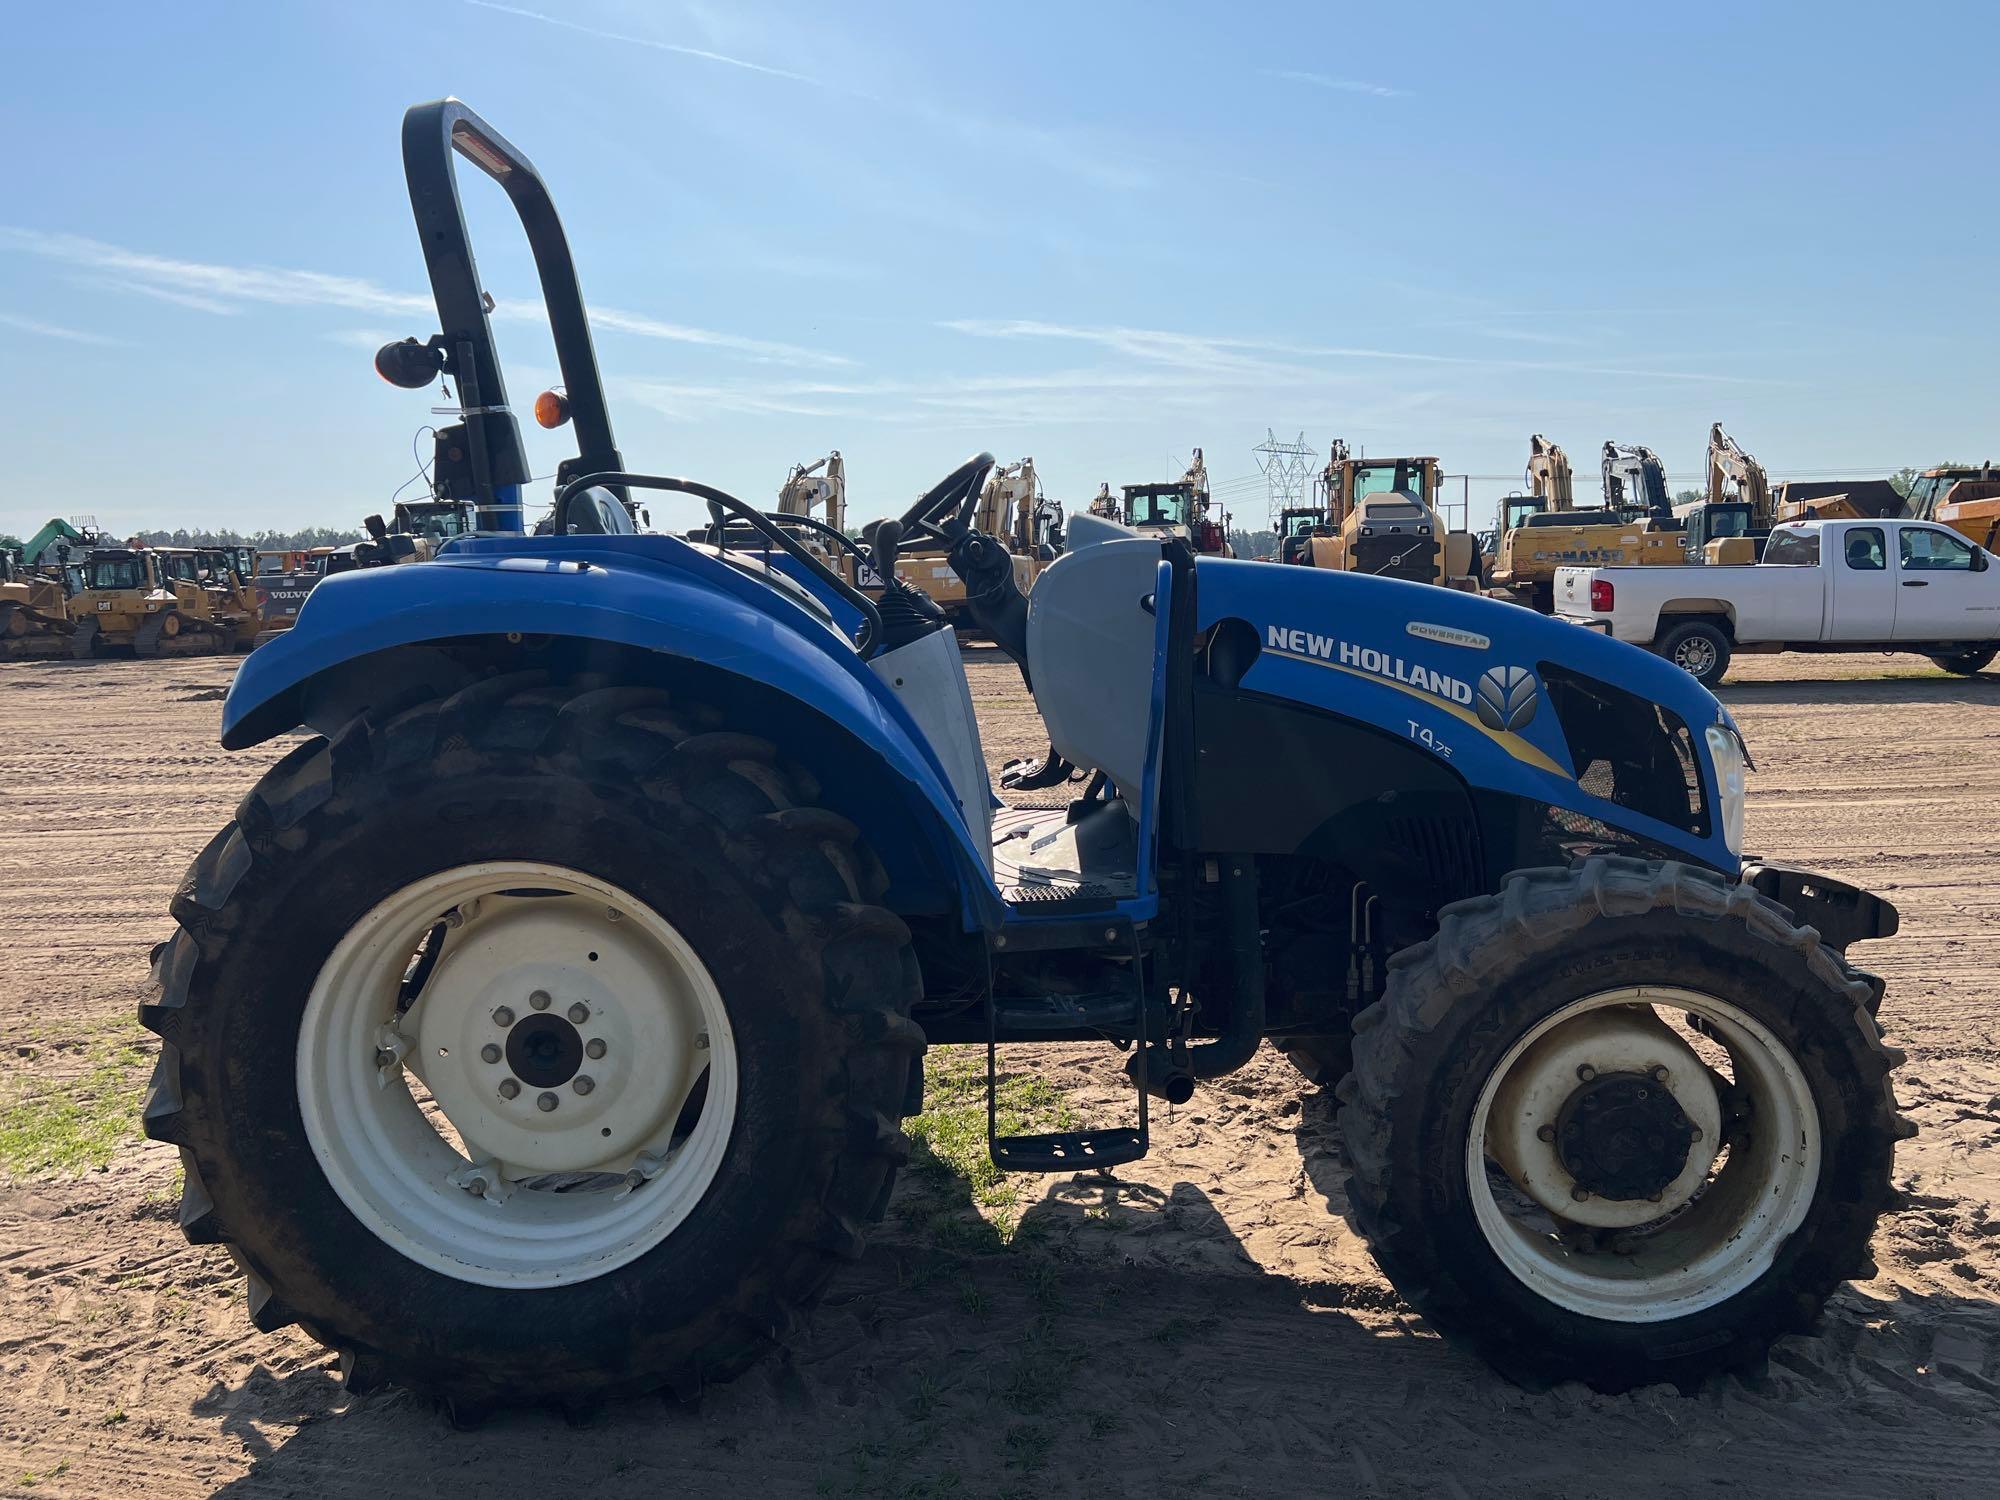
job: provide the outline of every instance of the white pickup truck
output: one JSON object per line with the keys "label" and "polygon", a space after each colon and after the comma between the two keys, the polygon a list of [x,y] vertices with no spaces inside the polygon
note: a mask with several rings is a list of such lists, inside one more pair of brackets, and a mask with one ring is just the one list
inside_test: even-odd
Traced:
{"label": "white pickup truck", "polygon": [[1564,567],[1555,575],[1554,604],[1556,615],[1656,651],[1711,687],[1721,681],[1734,653],[1798,651],[1905,651],[1926,656],[1948,671],[1971,675],[2000,655],[2000,568],[1994,556],[1948,528],[1920,521],[1868,519],[1790,523],[1773,528],[1761,561],[1747,565]]}

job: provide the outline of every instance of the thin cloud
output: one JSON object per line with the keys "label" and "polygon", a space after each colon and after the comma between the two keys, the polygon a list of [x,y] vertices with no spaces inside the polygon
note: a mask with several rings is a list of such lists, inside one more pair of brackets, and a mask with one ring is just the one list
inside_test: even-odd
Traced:
{"label": "thin cloud", "polygon": [[507,14],[572,31],[598,39],[650,49],[839,92],[851,92],[824,79],[703,49],[605,30],[492,0],[462,0],[466,5]]}
{"label": "thin cloud", "polygon": [[124,346],[125,341],[104,335],[45,322],[10,313],[0,312],[0,324],[30,334],[80,344],[109,347]]}
{"label": "thin cloud", "polygon": [[534,21],[609,42],[683,56],[806,85],[891,110],[934,130],[949,132],[970,145],[1018,157],[1104,187],[1125,191],[1150,186],[1154,175],[1137,165],[1111,160],[1084,148],[1069,134],[1019,120],[971,114],[930,104],[907,96],[885,98],[831,78],[808,75],[712,51],[598,28],[494,0],[461,0],[465,4]]}
{"label": "thin cloud", "polygon": [[[367,280],[312,271],[194,262],[139,252],[81,236],[0,227],[0,250],[10,249],[108,273],[124,287],[212,314],[230,314],[246,303],[301,307],[329,307],[378,317],[417,318],[427,325],[436,318],[431,297],[397,292]],[[826,351],[678,324],[615,308],[599,308],[591,313],[595,328],[719,350],[757,361],[828,367],[848,365],[852,361]],[[500,302],[493,316],[503,322],[546,321],[540,301]]]}
{"label": "thin cloud", "polygon": [[938,326],[979,338],[1083,341],[1136,357],[1189,368],[1261,367],[1272,376],[1296,373],[1297,367],[1269,362],[1270,355],[1309,360],[1349,359],[1470,368],[1515,370],[1633,379],[1742,385],[1775,385],[1783,382],[1711,373],[1427,353],[1407,350],[1308,344],[1141,329],[1057,324],[1038,320],[994,320],[964,319],[945,321]]}
{"label": "thin cloud", "polygon": [[1367,81],[1337,77],[1310,71],[1292,70],[1261,70],[1264,76],[1286,81],[1300,83],[1328,91],[1356,94],[1382,98],[1407,97],[1406,91],[1390,86]]}

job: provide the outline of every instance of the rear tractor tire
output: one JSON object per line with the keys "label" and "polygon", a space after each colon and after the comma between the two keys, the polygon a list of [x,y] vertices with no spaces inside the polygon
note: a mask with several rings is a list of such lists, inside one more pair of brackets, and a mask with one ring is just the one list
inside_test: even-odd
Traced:
{"label": "rear tractor tire", "polygon": [[165,1042],[144,1115],[147,1134],[179,1145],[186,1178],[180,1223],[192,1242],[225,1244],[247,1275],[251,1320],[266,1331],[294,1323],[338,1353],[351,1390],[392,1380],[440,1396],[460,1421],[502,1404],[585,1410],[603,1398],[669,1388],[684,1396],[737,1373],[783,1340],[882,1211],[907,1145],[898,1122],[920,1106],[923,1033],[908,1017],[921,985],[906,926],[880,904],[882,867],[766,741],[726,731],[714,709],[650,688],[559,685],[528,672],[502,676],[300,745],[265,776],[191,867],[171,905],[180,930],[154,953],[158,994],[140,1016]]}
{"label": "rear tractor tire", "polygon": [[1726,631],[1708,620],[1694,620],[1672,627],[1662,635],[1656,648],[1658,654],[1686,671],[1704,686],[1713,689],[1722,682],[1731,662],[1732,646]]}
{"label": "rear tractor tire", "polygon": [[1494,895],[1447,906],[1435,938],[1391,958],[1386,996],[1356,1018],[1354,1069],[1339,1087],[1351,1213],[1390,1280],[1444,1335],[1468,1342],[1510,1378],[1535,1386],[1573,1378],[1605,1392],[1668,1381],[1687,1389],[1711,1373],[1756,1363],[1779,1335],[1807,1332],[1841,1281],[1873,1277],[1869,1245],[1878,1216],[1891,1205],[1894,1144],[1915,1131],[1898,1113],[1889,1078],[1901,1056],[1881,1043],[1873,1014],[1881,986],[1752,888],[1687,865],[1602,857],[1573,868],[1515,872]]}

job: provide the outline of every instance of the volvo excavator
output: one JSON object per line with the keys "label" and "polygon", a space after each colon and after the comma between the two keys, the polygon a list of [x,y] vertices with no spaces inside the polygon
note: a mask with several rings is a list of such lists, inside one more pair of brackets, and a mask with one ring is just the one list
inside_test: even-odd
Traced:
{"label": "volvo excavator", "polygon": [[1606,442],[1603,461],[1604,507],[1580,511],[1575,508],[1571,465],[1562,447],[1535,433],[1524,478],[1530,493],[1506,497],[1501,503],[1500,530],[1489,578],[1495,596],[1552,614],[1555,571],[1564,566],[1626,566],[1683,562],[1680,536],[1654,523],[1670,519],[1665,500],[1664,471],[1647,449],[1630,450],[1652,461],[1649,476],[1641,459],[1634,483],[1656,497],[1637,509],[1626,500],[1628,468],[1616,444]]}
{"label": "volvo excavator", "polygon": [[1478,590],[1477,549],[1470,533],[1448,531],[1438,506],[1442,470],[1436,457],[1356,458],[1344,441],[1335,440],[1317,483],[1324,523],[1307,529],[1302,543],[1281,551],[1281,560],[1306,565],[1444,585],[1468,591]]}

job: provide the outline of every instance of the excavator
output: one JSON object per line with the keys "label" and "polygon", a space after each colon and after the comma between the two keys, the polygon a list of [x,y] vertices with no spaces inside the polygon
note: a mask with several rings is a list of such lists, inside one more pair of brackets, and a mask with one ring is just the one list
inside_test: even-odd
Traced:
{"label": "excavator", "polygon": [[1674,515],[1681,525],[1685,562],[1743,564],[1757,561],[1773,523],[1771,489],[1765,468],[1717,424],[1712,424],[1706,459],[1706,485],[1703,499],[1674,507]]}
{"label": "excavator", "polygon": [[1123,522],[1123,509],[1120,498],[1111,494],[1108,482],[1102,482],[1098,494],[1088,504],[1088,513],[1099,518]]}
{"label": "excavator", "polygon": [[[1648,449],[1629,450],[1640,457],[1631,468],[1617,445],[1606,442],[1603,460],[1604,506],[1580,511],[1575,508],[1571,465],[1563,448],[1537,433],[1530,438],[1530,454],[1524,477],[1530,493],[1506,497],[1501,503],[1500,530],[1488,579],[1495,596],[1552,614],[1555,571],[1564,566],[1647,565],[1684,562],[1680,537],[1653,523],[1670,519],[1665,497],[1664,470]],[[1644,508],[1634,506],[1626,495],[1643,491],[1649,498]]]}
{"label": "excavator", "polygon": [[0,551],[0,660],[64,658],[81,659],[91,655],[97,631],[96,619],[73,612],[62,569],[33,569],[23,566],[11,551]]}
{"label": "excavator", "polygon": [[1323,522],[1306,530],[1302,544],[1281,551],[1281,560],[1311,566],[1440,584],[1468,591],[1478,591],[1477,548],[1470,533],[1448,531],[1438,506],[1442,470],[1436,457],[1355,458],[1345,441],[1333,442],[1328,463],[1317,479]]}
{"label": "excavator", "polygon": [[1202,449],[1196,447],[1190,465],[1178,481],[1123,485],[1123,506],[1117,518],[1125,524],[1141,531],[1173,536],[1185,542],[1198,555],[1234,557],[1227,540],[1227,514],[1219,521],[1211,517],[1211,493]]}
{"label": "excavator", "polygon": [[1989,551],[2000,550],[2000,470],[1990,460],[1981,466],[1941,466],[1926,471],[1915,480],[1908,498],[1906,513],[1912,518],[1933,521],[1950,527]]}
{"label": "excavator", "polygon": [[1603,507],[1625,521],[1647,520],[1658,530],[1672,530],[1673,508],[1663,463],[1653,450],[1643,445],[1622,445],[1608,439],[1602,449],[1600,466]]}
{"label": "excavator", "polygon": [[87,518],[81,518],[75,523],[58,518],[51,518],[20,548],[20,562],[30,568],[53,564],[60,565],[103,543],[104,539]]}

